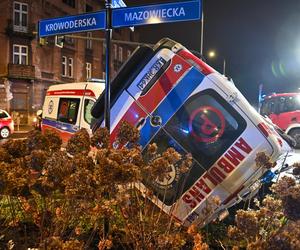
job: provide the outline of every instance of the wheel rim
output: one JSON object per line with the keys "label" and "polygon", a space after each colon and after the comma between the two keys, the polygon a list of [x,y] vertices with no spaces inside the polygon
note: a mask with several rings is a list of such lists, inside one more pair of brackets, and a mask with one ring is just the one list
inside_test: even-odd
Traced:
{"label": "wheel rim", "polygon": [[3,138],[7,138],[9,135],[9,130],[7,128],[3,128],[1,131],[1,137]]}

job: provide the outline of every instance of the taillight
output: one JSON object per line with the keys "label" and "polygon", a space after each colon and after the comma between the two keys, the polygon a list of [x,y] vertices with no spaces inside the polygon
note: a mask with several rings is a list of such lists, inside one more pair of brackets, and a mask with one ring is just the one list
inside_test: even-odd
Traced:
{"label": "taillight", "polygon": [[205,75],[207,75],[211,73],[215,72],[215,70],[200,59],[188,51],[186,50],[182,50],[178,52],[178,56],[179,55],[187,61],[191,63],[191,64],[197,68]]}

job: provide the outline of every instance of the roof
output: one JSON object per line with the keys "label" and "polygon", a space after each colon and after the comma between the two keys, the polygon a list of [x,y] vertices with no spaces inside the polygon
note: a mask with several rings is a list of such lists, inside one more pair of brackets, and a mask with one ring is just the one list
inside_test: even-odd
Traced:
{"label": "roof", "polygon": [[[47,92],[48,93],[55,91],[74,90],[85,90],[85,89],[89,90],[93,92],[96,98],[98,98],[105,88],[105,83],[103,82],[73,82],[75,83],[57,84],[50,86]],[[83,92],[79,92],[77,93],[81,93]],[[65,94],[63,95],[67,95],[69,94]],[[77,94],[80,95],[82,94]]]}

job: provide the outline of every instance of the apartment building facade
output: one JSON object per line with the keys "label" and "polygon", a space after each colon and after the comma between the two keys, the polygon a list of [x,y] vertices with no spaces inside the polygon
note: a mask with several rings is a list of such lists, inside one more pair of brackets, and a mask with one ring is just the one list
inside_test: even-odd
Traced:
{"label": "apartment building facade", "polygon": [[[90,78],[104,78],[105,74],[105,43],[102,41],[104,36],[104,31],[97,31],[75,34],[88,39],[77,38],[66,36],[64,40],[64,45],[62,48],[55,46],[55,37],[49,37],[46,39],[37,39],[37,24],[40,19],[71,15],[88,12],[96,11],[104,8],[104,1],[92,0],[0,0],[0,7],[0,108],[4,109],[11,113],[14,111],[20,114],[22,123],[31,123],[31,117],[37,110],[41,109],[45,94],[49,86],[53,84],[85,81]],[[129,44],[112,43],[111,71],[113,76],[136,47]],[[138,34],[128,29],[121,29],[113,31],[113,40],[136,41]]]}

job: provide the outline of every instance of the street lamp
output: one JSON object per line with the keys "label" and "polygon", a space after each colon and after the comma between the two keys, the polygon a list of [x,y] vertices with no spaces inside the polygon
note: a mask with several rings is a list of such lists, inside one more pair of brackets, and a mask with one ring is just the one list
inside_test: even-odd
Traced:
{"label": "street lamp", "polygon": [[[216,51],[212,50],[211,50],[209,51],[208,52],[208,58],[215,58],[217,55]],[[224,57],[223,62],[223,74],[225,77],[226,71],[226,61]]]}

